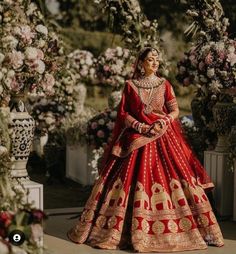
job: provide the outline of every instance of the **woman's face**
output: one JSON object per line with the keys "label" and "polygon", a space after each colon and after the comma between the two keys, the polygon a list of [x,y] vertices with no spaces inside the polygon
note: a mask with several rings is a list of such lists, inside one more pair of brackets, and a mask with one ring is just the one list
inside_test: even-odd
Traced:
{"label": "woman's face", "polygon": [[156,50],[153,50],[149,52],[144,60],[142,64],[142,68],[143,67],[145,71],[145,75],[149,75],[153,73],[156,73],[158,69],[159,65],[159,61],[158,54]]}

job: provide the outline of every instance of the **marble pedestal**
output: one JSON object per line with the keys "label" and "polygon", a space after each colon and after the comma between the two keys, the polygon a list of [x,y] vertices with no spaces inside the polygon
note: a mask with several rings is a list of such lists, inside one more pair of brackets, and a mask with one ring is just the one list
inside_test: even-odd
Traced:
{"label": "marble pedestal", "polygon": [[26,197],[26,201],[30,203],[33,203],[33,206],[39,209],[43,210],[43,185],[36,182],[32,181],[28,179],[22,179],[20,180],[24,187],[29,191],[29,195]]}
{"label": "marble pedestal", "polygon": [[92,173],[92,169],[88,164],[91,153],[87,145],[82,145],[78,144],[78,145],[71,146],[67,145],[66,148],[66,177],[71,179],[83,185],[93,185],[94,181],[95,181],[95,177]]}
{"label": "marble pedestal", "polygon": [[233,202],[234,180],[234,174],[231,169],[228,159],[229,153],[218,152],[212,151],[204,151],[204,165],[206,170],[215,186],[213,193],[217,211],[221,217],[232,216],[233,212]]}

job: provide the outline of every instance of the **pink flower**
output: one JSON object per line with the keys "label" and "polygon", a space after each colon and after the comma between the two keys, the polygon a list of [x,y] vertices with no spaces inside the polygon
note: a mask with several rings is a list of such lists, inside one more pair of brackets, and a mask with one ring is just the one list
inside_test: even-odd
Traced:
{"label": "pink flower", "polygon": [[41,84],[44,90],[47,91],[51,92],[53,87],[55,83],[55,81],[54,76],[48,73],[46,73],[43,80]]}
{"label": "pink flower", "polygon": [[106,137],[105,136],[104,132],[101,130],[100,129],[97,133],[97,137],[102,138]]}
{"label": "pink flower", "polygon": [[190,84],[190,78],[188,77],[184,79],[183,82],[184,86],[189,86]]}
{"label": "pink flower", "polygon": [[110,69],[111,68],[107,65],[106,65],[103,67],[104,71],[109,71]]}
{"label": "pink flower", "polygon": [[208,52],[208,54],[205,59],[205,63],[208,65],[210,65],[213,61],[213,57],[210,52],[209,54]]}
{"label": "pink flower", "polygon": [[38,49],[37,50],[37,59],[41,60],[44,59],[44,54],[42,50]]}
{"label": "pink flower", "polygon": [[236,54],[234,53],[230,53],[229,55],[228,53],[227,59],[230,63],[231,67],[232,66],[236,64]]}
{"label": "pink flower", "polygon": [[92,122],[91,124],[91,128],[94,129],[96,129],[98,125],[96,122]]}
{"label": "pink flower", "polygon": [[19,51],[13,50],[12,53],[9,54],[10,62],[10,64],[14,67],[12,68],[17,69],[19,68],[23,65],[24,55]]}
{"label": "pink flower", "polygon": [[30,26],[26,25],[20,27],[18,27],[15,29],[15,33],[21,37],[25,43],[30,43],[28,44],[32,43],[32,38],[34,38],[34,33],[31,32],[31,30]]}

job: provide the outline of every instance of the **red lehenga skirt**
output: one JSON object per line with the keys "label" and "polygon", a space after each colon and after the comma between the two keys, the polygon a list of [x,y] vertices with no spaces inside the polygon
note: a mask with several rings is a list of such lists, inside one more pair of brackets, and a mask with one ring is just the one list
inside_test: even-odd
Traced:
{"label": "red lehenga skirt", "polygon": [[165,133],[157,139],[133,151],[127,156],[123,158],[111,155],[101,175],[95,184],[90,197],[78,222],[68,233],[68,237],[75,243],[85,243],[91,246],[106,249],[132,249],[138,252],[169,252],[200,249],[206,249],[207,245],[224,246],[223,239],[220,229],[205,192],[206,189],[212,189],[213,185],[202,166],[189,147],[176,132],[173,126],[169,126]]}

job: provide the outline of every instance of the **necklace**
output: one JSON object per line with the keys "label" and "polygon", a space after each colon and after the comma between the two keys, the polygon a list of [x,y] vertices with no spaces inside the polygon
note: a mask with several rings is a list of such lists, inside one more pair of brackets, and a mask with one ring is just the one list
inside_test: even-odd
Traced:
{"label": "necklace", "polygon": [[[151,103],[153,99],[153,92],[154,88],[159,87],[164,81],[164,79],[160,79],[156,76],[151,76],[153,77],[146,77],[136,80],[134,80],[134,83],[138,89],[138,94],[142,102],[145,106],[143,111],[146,115],[147,114],[151,113],[153,109],[151,105]],[[145,102],[144,98],[143,98],[141,89],[148,89],[149,91],[147,101]]]}
{"label": "necklace", "polygon": [[145,77],[135,80],[133,80],[135,85],[139,88],[150,89],[160,86],[163,83],[164,79],[162,78],[159,79],[157,76],[153,76],[151,77]]}

